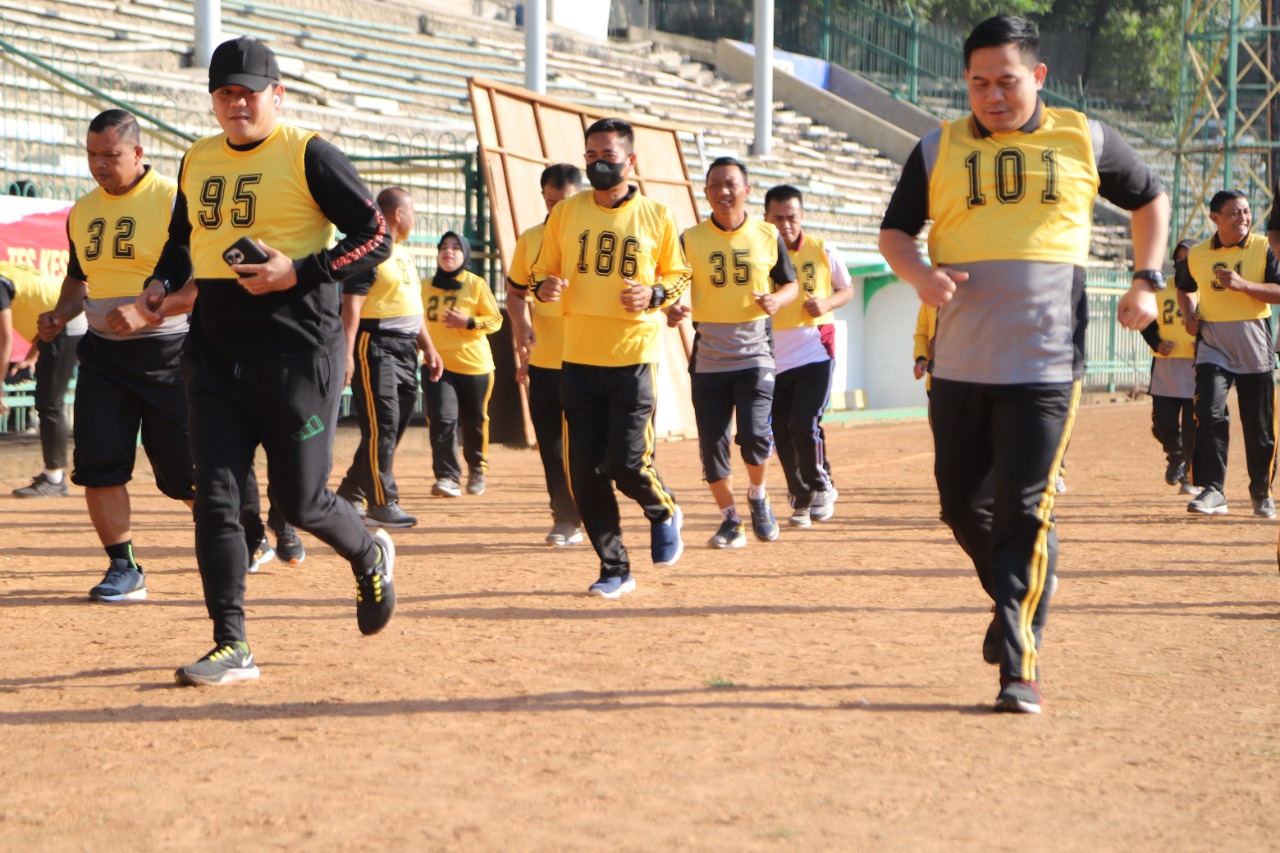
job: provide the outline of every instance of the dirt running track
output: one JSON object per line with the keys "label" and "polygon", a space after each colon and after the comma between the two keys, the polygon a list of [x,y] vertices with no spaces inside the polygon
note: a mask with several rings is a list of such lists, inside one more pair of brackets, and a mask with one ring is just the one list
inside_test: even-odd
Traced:
{"label": "dirt running track", "polygon": [[[1058,501],[1062,577],[1042,656],[1046,709],[1040,718],[990,714],[997,674],[979,656],[989,603],[936,513],[928,429],[923,422],[832,428],[830,445],[843,495],[836,521],[728,553],[702,547],[716,520],[692,443],[661,445],[657,464],[686,509],[686,554],[676,569],[653,570],[637,509],[625,510],[640,589],[617,603],[581,597],[597,566],[587,545],[559,551],[540,545],[548,524],[535,453],[496,448],[487,496],[430,500],[426,431],[415,428],[397,466],[407,507],[425,523],[397,534],[399,612],[382,636],[358,635],[349,569],[313,538],[300,568],[270,566],[250,580],[249,629],[262,681],[217,689],[175,688],[171,671],[212,646],[192,553],[191,522],[144,474],[135,483],[135,543],[149,577],[149,600],[130,606],[89,605],[85,596],[106,565],[79,498],[21,502],[6,495],[37,471],[38,447],[9,441],[0,468],[0,849],[795,850],[1079,850],[1274,849],[1280,834],[1280,580],[1276,568],[1276,525],[1249,516],[1238,430],[1227,489],[1232,515],[1193,519],[1161,477],[1164,461],[1150,434],[1146,403],[1084,408],[1069,456],[1069,492]],[[348,461],[354,433],[342,432],[338,459]]]}

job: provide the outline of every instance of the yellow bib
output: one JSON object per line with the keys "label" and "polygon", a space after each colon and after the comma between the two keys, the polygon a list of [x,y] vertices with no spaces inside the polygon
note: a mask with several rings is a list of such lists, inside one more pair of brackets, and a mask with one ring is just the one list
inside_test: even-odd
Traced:
{"label": "yellow bib", "polygon": [[[113,197],[100,187],[77,200],[69,215],[68,230],[88,286],[88,296],[94,300],[138,295],[154,269],[167,238],[177,185],[148,168],[141,180],[125,194]],[[174,287],[180,287],[186,282],[176,282]]]}
{"label": "yellow bib", "polygon": [[1191,248],[1186,260],[1189,272],[1198,285],[1198,312],[1202,320],[1213,322],[1227,322],[1271,317],[1271,306],[1241,292],[1229,290],[1218,284],[1213,270],[1232,267],[1244,280],[1255,282],[1264,281],[1268,243],[1266,238],[1250,233],[1241,246],[1215,248],[1213,237]]}
{"label": "yellow bib", "polygon": [[1171,341],[1176,345],[1168,356],[1155,352],[1155,358],[1180,358],[1189,359],[1194,357],[1195,340],[1185,329],[1182,313],[1178,307],[1174,288],[1169,288],[1158,296],[1159,302],[1158,326],[1160,338],[1165,341]]}
{"label": "yellow bib", "polygon": [[972,117],[948,123],[942,127],[936,164],[931,173],[929,189],[929,213],[934,221],[928,240],[930,258],[939,265],[1005,260],[1067,263],[1082,266],[1087,262],[1091,230],[1091,213],[1099,182],[1087,117],[1075,111],[1043,108],[1041,126],[1029,134],[1020,131],[979,137]]}
{"label": "yellow bib", "polygon": [[686,230],[683,238],[685,254],[693,271],[690,290],[694,322],[737,323],[762,319],[768,316],[755,301],[755,295],[771,292],[775,289],[769,275],[778,260],[778,233],[772,224],[748,217],[740,227],[733,231],[720,230],[709,218]]}
{"label": "yellow bib", "polygon": [[[563,301],[541,302],[529,294],[527,298],[531,309],[533,329],[537,342],[530,356],[530,365],[546,369],[561,369],[564,343]],[[545,222],[534,226],[523,233],[518,240],[513,256],[510,279],[517,284],[528,287],[532,280],[532,269],[540,251],[546,226]]]}
{"label": "yellow bib", "polygon": [[304,157],[307,142],[316,134],[281,124],[261,143],[249,151],[238,151],[229,146],[224,133],[203,138],[194,143],[185,158],[180,183],[186,198],[192,230],[190,242],[194,276],[198,279],[235,278],[223,259],[223,252],[243,236],[260,240],[292,259],[303,258],[332,246],[336,230],[311,195],[305,174]]}
{"label": "yellow bib", "polygon": [[15,295],[10,305],[13,329],[29,342],[35,343],[37,334],[37,323],[39,315],[53,309],[57,304],[61,290],[61,281],[53,277],[42,275],[36,268],[23,264],[8,262],[0,262],[0,275],[14,283]]}
{"label": "yellow bib", "polygon": [[423,314],[421,283],[412,257],[402,244],[397,243],[393,246],[390,258],[378,266],[375,280],[365,300],[360,317],[366,319],[377,319],[418,316]]}
{"label": "yellow bib", "polygon": [[453,307],[472,318],[492,317],[498,315],[498,308],[487,283],[477,275],[465,270],[458,277],[463,287],[457,290],[445,290],[434,287],[430,282],[424,283],[422,290],[427,330],[448,371],[465,375],[476,375],[493,372],[494,364],[491,348],[485,332],[480,329],[455,329],[444,325],[443,316]]}
{"label": "yellow bib", "polygon": [[811,316],[803,307],[805,301],[810,298],[829,298],[832,293],[831,273],[829,261],[822,238],[804,234],[799,249],[789,252],[802,292],[794,301],[779,311],[773,318],[773,326],[776,330],[829,324],[835,321],[832,313],[828,312],[816,318]]}

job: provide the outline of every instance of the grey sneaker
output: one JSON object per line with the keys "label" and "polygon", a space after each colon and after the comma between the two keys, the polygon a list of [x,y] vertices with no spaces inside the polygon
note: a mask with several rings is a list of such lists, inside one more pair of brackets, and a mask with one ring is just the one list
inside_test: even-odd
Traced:
{"label": "grey sneaker", "polygon": [[20,498],[38,498],[68,496],[67,478],[65,472],[61,482],[56,484],[49,481],[42,471],[32,481],[28,486],[12,490],[12,496]]}
{"label": "grey sneaker", "polygon": [[1188,512],[1210,515],[1227,514],[1228,508],[1225,497],[1221,492],[1212,487],[1205,487],[1198,496],[1189,503],[1187,507]]}
{"label": "grey sneaker", "polygon": [[190,686],[214,686],[258,679],[260,674],[248,645],[243,641],[236,641],[215,648],[195,663],[178,668],[175,672],[175,680],[179,685]]}
{"label": "grey sneaker", "polygon": [[807,528],[811,527],[811,507],[804,507],[802,508],[794,508],[792,513],[788,520],[789,526],[800,528]]}
{"label": "grey sneaker", "polygon": [[708,543],[709,547],[720,549],[732,549],[743,548],[748,543],[745,535],[743,521],[739,518],[724,520],[717,531],[710,539]]}
{"label": "grey sneaker", "polygon": [[544,541],[549,545],[561,547],[583,542],[583,533],[580,527],[566,522],[556,522]]}
{"label": "grey sneaker", "polygon": [[365,574],[356,574],[357,598],[357,622],[362,635],[372,635],[378,633],[388,624],[394,613],[396,605],[396,594],[393,582],[395,549],[389,534],[383,529],[378,529],[372,535],[381,552],[381,562]]}
{"label": "grey sneaker", "polygon": [[357,515],[363,519],[367,514],[366,502],[363,498],[357,497],[353,497],[336,492],[338,498],[350,504]]}
{"label": "grey sneaker", "polygon": [[1274,502],[1271,497],[1267,497],[1253,502],[1254,506],[1254,516],[1261,518],[1271,519],[1276,517],[1276,510]]}
{"label": "grey sneaker", "polygon": [[756,538],[762,541],[777,541],[780,531],[767,494],[765,496],[758,500],[748,498],[753,531]]}
{"label": "grey sneaker", "polygon": [[1058,494],[1062,494],[1067,492],[1067,486],[1063,477],[1060,473],[1055,480],[1055,492]]}
{"label": "grey sneaker", "polygon": [[1193,485],[1188,477],[1185,474],[1180,481],[1180,493],[1187,495],[1197,495],[1199,490]]}
{"label": "grey sneaker", "polygon": [[1013,680],[1006,681],[1002,678],[1002,686],[993,709],[998,712],[1007,712],[1031,714],[1040,714],[1043,700],[1037,683],[1033,681]]}
{"label": "grey sneaker", "polygon": [[457,481],[449,478],[441,478],[434,483],[431,490],[432,495],[442,497],[456,498],[461,496],[462,492],[460,487]]}
{"label": "grey sneaker", "polygon": [[89,600],[111,603],[146,599],[145,575],[140,565],[136,569],[126,559],[113,559],[101,582],[89,591]]}
{"label": "grey sneaker", "polygon": [[364,517],[364,524],[369,527],[406,528],[416,526],[418,519],[406,513],[399,507],[397,501],[393,501],[387,504],[379,506],[375,505],[369,506]]}
{"label": "grey sneaker", "polygon": [[469,495],[478,496],[484,494],[487,484],[486,475],[482,472],[474,470],[469,473],[466,486],[466,490]]}
{"label": "grey sneaker", "polygon": [[813,496],[810,511],[810,517],[814,521],[824,522],[833,517],[836,502],[839,496],[838,490],[834,486],[828,490],[817,492]]}

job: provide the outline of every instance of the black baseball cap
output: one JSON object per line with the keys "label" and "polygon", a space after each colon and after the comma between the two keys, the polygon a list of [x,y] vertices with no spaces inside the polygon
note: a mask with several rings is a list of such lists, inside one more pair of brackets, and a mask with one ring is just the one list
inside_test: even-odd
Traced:
{"label": "black baseball cap", "polygon": [[224,42],[215,49],[209,65],[209,89],[211,93],[224,86],[231,85],[243,86],[255,92],[261,92],[270,85],[279,81],[280,73],[275,55],[266,45],[251,37],[244,36],[237,39]]}

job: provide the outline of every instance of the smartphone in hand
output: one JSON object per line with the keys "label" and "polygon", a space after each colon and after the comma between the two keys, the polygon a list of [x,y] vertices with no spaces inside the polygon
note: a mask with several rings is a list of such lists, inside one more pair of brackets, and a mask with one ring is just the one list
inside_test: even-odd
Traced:
{"label": "smartphone in hand", "polygon": [[[268,260],[268,256],[255,241],[246,236],[241,238],[223,252],[223,259],[228,265],[243,264],[259,264],[264,263]],[[248,273],[240,273],[239,277],[248,277]]]}

